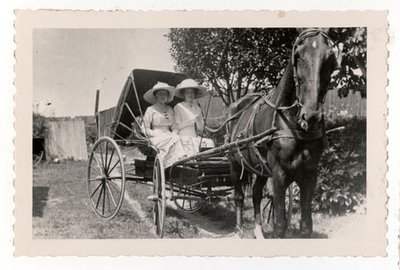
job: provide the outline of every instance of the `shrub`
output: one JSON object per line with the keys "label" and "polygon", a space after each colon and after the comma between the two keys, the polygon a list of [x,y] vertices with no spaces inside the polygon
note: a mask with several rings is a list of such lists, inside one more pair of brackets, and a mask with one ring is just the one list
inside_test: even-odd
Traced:
{"label": "shrub", "polygon": [[32,132],[33,138],[44,138],[47,136],[48,130],[48,122],[46,117],[42,115],[35,113],[33,113],[33,120],[32,125],[33,123]]}
{"label": "shrub", "polygon": [[319,176],[314,205],[315,210],[320,210],[326,212],[337,214],[352,211],[364,200],[366,192],[366,118],[353,118],[351,119],[342,119],[336,124],[345,126],[345,130],[335,133],[329,134],[328,138],[329,144],[321,159],[319,169]]}
{"label": "shrub", "polygon": [[97,138],[97,127],[95,122],[90,122],[86,123],[85,122],[86,143],[89,145],[94,144]]}
{"label": "shrub", "polygon": [[[333,133],[327,135],[329,144],[324,151],[319,164],[318,180],[316,188],[314,192],[313,211],[329,213],[330,214],[341,214],[354,211],[358,205],[362,203],[365,198],[366,192],[366,119],[358,118],[352,118],[350,119],[344,119],[332,120],[326,124],[328,129],[337,126],[345,126],[344,130]],[[298,210],[299,194],[299,190],[297,186],[294,189],[295,210]]]}

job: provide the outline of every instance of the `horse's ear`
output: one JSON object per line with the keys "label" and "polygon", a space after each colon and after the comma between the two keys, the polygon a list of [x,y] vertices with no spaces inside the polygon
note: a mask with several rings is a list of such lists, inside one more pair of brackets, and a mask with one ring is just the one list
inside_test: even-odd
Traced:
{"label": "horse's ear", "polygon": [[327,34],[328,34],[328,33],[330,29],[331,28],[320,28],[320,30]]}
{"label": "horse's ear", "polygon": [[299,35],[308,28],[296,28],[297,31]]}

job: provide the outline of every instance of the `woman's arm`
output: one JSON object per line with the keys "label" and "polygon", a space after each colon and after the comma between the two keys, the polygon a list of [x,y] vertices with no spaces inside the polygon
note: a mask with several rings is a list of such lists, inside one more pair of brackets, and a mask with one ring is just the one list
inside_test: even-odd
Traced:
{"label": "woman's arm", "polygon": [[178,134],[178,128],[176,119],[176,115],[174,109],[170,108],[170,114],[172,125],[171,124],[171,129],[172,133],[177,134]]}
{"label": "woman's arm", "polygon": [[154,113],[152,108],[150,107],[148,107],[143,118],[144,129],[146,133],[149,137],[154,137],[160,134],[157,132],[152,129],[153,113]]}
{"label": "woman's arm", "polygon": [[197,116],[195,120],[196,126],[196,127],[198,134],[199,134],[203,133],[204,125],[204,121],[202,112],[201,108],[199,104],[197,104],[197,106],[196,110]]}
{"label": "woman's arm", "polygon": [[195,119],[189,119],[184,111],[183,112],[182,105],[178,104],[174,107],[175,115],[176,129],[180,130],[188,126],[193,126],[195,122]]}

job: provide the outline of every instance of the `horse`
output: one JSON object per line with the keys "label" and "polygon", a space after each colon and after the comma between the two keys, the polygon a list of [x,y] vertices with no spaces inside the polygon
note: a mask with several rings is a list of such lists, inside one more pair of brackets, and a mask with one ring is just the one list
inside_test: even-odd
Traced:
{"label": "horse", "polygon": [[234,188],[234,201],[236,209],[236,222],[235,233],[242,235],[242,211],[244,198],[243,189],[244,181],[251,174],[257,174],[253,187],[253,195],[254,217],[255,227],[253,231],[255,238],[264,238],[260,209],[260,205],[263,195],[263,189],[268,179],[272,179],[272,188],[274,212],[273,229],[274,237],[284,238],[287,230],[287,223],[285,209],[285,191],[292,182],[296,182],[300,190],[300,207],[301,211],[300,232],[301,237],[310,238],[313,228],[311,208],[312,196],[317,180],[317,168],[325,143],[325,127],[323,105],[332,72],[337,68],[336,56],[332,48],[333,41],[328,35],[328,29],[310,28],[300,30],[291,52],[291,58],[276,88],[267,93],[259,92],[244,97],[230,106],[229,115],[240,115],[228,123],[228,141],[233,142],[271,130],[270,134],[260,140],[250,143],[244,147],[238,147],[228,154],[231,170],[231,178]]}

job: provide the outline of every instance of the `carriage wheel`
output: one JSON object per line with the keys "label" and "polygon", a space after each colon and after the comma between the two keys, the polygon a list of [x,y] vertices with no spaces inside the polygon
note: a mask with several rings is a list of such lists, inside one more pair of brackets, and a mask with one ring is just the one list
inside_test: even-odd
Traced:
{"label": "carriage wheel", "polygon": [[93,147],[89,158],[88,175],[87,179],[88,183],[88,188],[91,205],[96,214],[101,217],[107,219],[113,218],[118,212],[123,202],[126,180],[123,160],[120,148],[114,140],[108,137],[103,137],[96,141]]}
{"label": "carriage wheel", "polygon": [[[193,193],[198,191],[199,190],[194,187],[179,187],[177,191],[175,191],[174,198],[173,200],[178,209],[184,212],[191,213],[193,213],[201,209],[205,203],[205,199],[195,195]],[[192,199],[188,197],[192,197],[194,199]]]}
{"label": "carriage wheel", "polygon": [[161,238],[163,237],[164,229],[166,202],[165,174],[163,162],[159,155],[157,155],[154,162],[153,175],[153,193],[155,197],[154,202],[153,214],[153,218],[156,230],[156,234]]}
{"label": "carriage wheel", "polygon": [[42,160],[44,155],[44,151],[40,151],[40,153],[38,154],[33,154],[33,166],[37,166]]}
{"label": "carriage wheel", "polygon": [[[273,197],[266,197],[264,201],[266,201],[264,206],[261,209],[262,220],[264,220],[269,224],[273,224],[274,216],[274,212]],[[287,224],[289,228],[289,226],[291,222],[293,207],[293,184],[291,184],[286,190],[286,197],[285,199],[286,211]]]}

